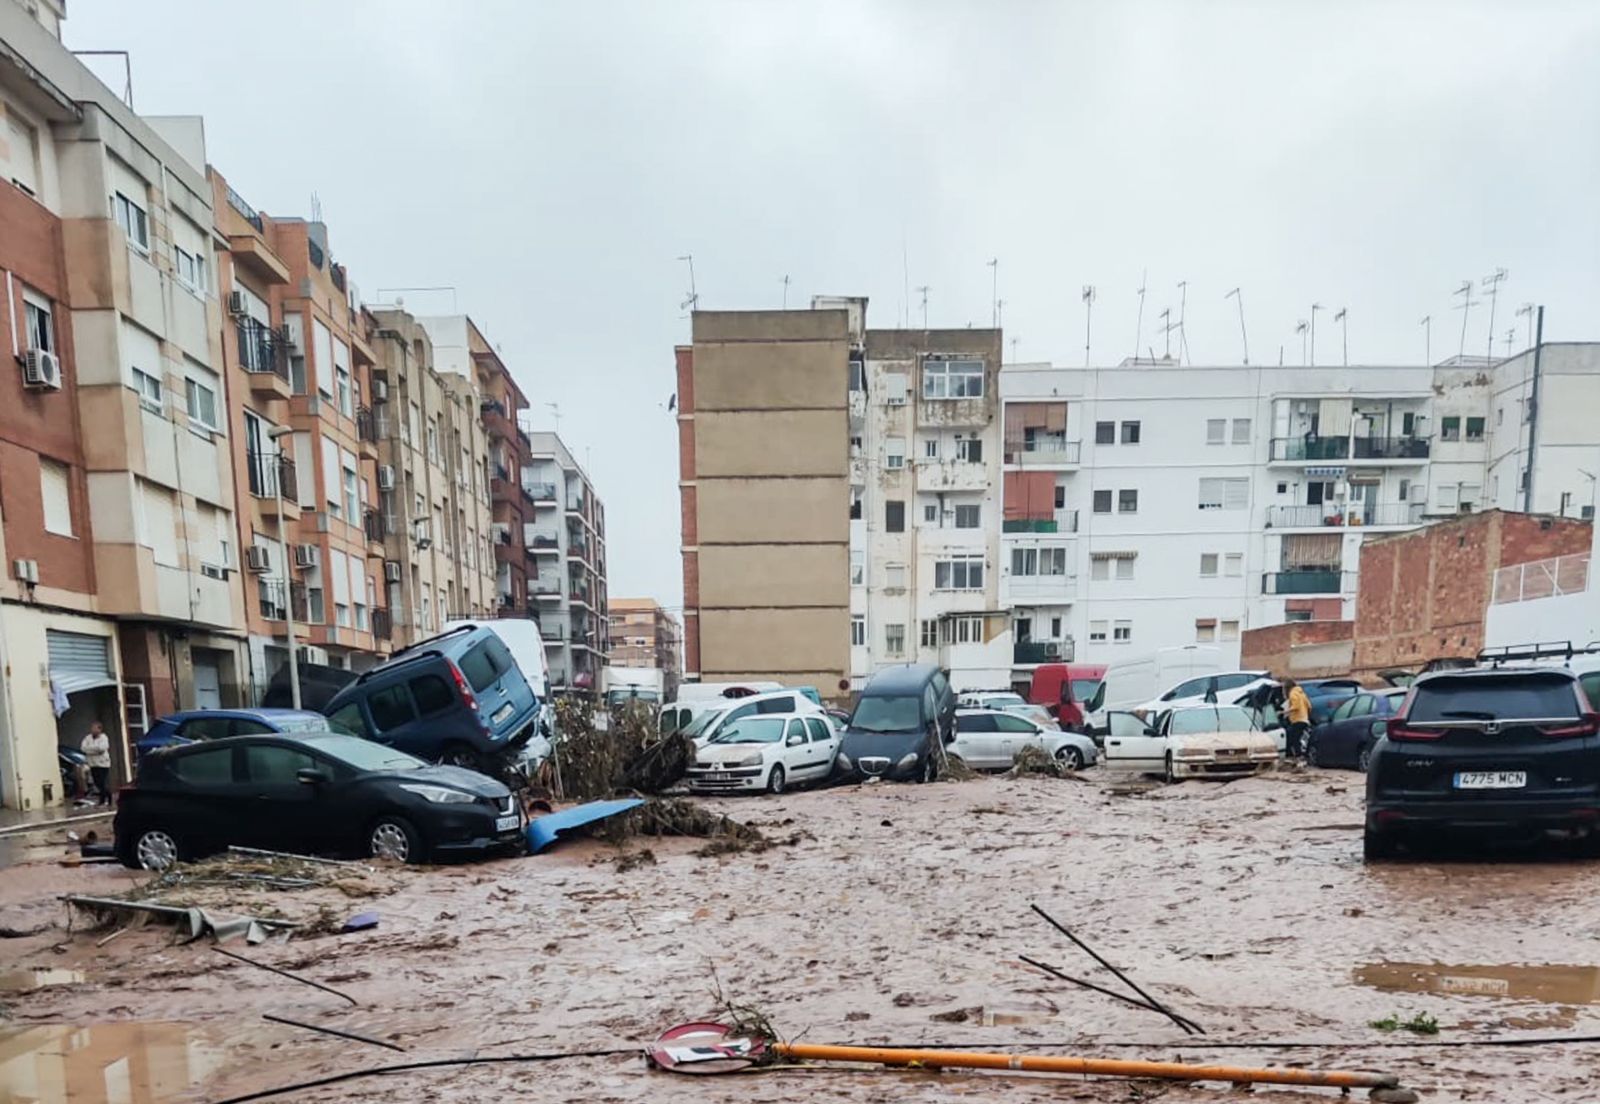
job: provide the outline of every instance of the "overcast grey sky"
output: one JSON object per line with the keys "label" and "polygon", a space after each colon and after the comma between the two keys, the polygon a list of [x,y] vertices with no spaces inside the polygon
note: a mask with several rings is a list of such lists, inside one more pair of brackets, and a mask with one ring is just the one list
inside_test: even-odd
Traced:
{"label": "overcast grey sky", "polygon": [[[136,107],[147,114],[203,113],[211,160],[253,205],[275,214],[304,216],[318,193],[334,251],[369,298],[379,287],[448,284],[511,364],[544,426],[558,402],[563,436],[588,466],[608,510],[611,594],[680,602],[672,346],[687,339],[685,253],[693,252],[703,307],[777,307],[789,274],[791,306],[819,293],[870,295],[872,325],[896,325],[928,284],[931,325],[987,324],[991,309],[989,258],[998,257],[1008,357],[1083,364],[1082,284],[1096,284],[1094,363],[1112,363],[1132,352],[1141,272],[1149,270],[1143,345],[1163,348],[1153,320],[1187,279],[1189,351],[1196,362],[1237,362],[1238,320],[1227,289],[1242,286],[1253,361],[1301,361],[1295,323],[1318,301],[1318,361],[1340,356],[1333,310],[1348,307],[1351,362],[1421,362],[1424,314],[1432,314],[1434,359],[1456,352],[1462,330],[1451,289],[1507,267],[1496,323],[1498,352],[1521,302],[1545,303],[1547,339],[1600,338],[1600,3],[978,2],[549,2],[70,0],[69,46],[132,50]],[[1485,351],[1487,303],[1469,315],[1467,352]],[[449,303],[410,295],[407,306],[425,314]]]}

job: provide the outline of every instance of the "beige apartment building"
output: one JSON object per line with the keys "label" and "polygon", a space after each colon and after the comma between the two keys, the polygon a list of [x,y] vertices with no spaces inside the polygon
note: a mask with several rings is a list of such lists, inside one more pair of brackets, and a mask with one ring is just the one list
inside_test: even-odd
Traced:
{"label": "beige apartment building", "polygon": [[817,687],[825,694],[842,696],[849,690],[850,654],[848,383],[852,349],[850,311],[843,309],[693,313],[693,345],[677,348],[680,489],[682,509],[685,679],[704,681],[764,679]]}
{"label": "beige apartment building", "polygon": [[681,632],[674,616],[653,599],[613,599],[609,603],[610,654],[609,665],[614,667],[657,668],[664,672],[667,692],[664,701],[671,701],[682,676],[682,649]]}

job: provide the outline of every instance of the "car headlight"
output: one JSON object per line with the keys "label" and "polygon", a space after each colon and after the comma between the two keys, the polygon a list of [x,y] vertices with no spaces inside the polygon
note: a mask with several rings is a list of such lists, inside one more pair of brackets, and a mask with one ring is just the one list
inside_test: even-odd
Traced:
{"label": "car headlight", "polygon": [[902,757],[897,764],[898,768],[903,769],[911,767],[915,765],[919,758],[919,753],[913,752]]}
{"label": "car headlight", "polygon": [[730,765],[737,767],[758,767],[764,762],[762,752],[757,751],[738,760]]}
{"label": "car headlight", "polygon": [[839,767],[847,771],[853,769],[853,763],[848,755],[840,751],[837,755],[836,761]]}
{"label": "car headlight", "polygon": [[446,787],[421,783],[401,783],[402,789],[422,797],[429,802],[450,804],[459,803],[472,803],[476,801],[476,797],[470,793]]}
{"label": "car headlight", "polygon": [[1208,750],[1195,748],[1180,748],[1174,752],[1174,757],[1178,759],[1203,759],[1210,758],[1212,753]]}

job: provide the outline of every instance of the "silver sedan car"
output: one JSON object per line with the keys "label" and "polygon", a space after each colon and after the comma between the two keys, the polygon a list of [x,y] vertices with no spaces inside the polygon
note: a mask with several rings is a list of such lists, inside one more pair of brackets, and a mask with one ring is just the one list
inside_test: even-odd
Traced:
{"label": "silver sedan car", "polygon": [[1012,711],[984,709],[958,709],[956,716],[956,739],[948,745],[948,754],[960,759],[969,767],[980,770],[1002,770],[1011,768],[1017,754],[1026,746],[1036,746],[1073,770],[1095,765],[1100,755],[1093,741],[1085,735],[1048,728]]}

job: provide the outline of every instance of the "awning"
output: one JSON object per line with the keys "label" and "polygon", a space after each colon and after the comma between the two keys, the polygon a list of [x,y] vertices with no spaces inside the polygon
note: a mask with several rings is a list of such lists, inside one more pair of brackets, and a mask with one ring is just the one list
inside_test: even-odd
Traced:
{"label": "awning", "polygon": [[1315,478],[1334,479],[1343,478],[1346,472],[1346,468],[1342,466],[1310,466],[1305,469],[1307,477]]}
{"label": "awning", "polygon": [[1137,551],[1131,550],[1113,550],[1111,551],[1091,551],[1089,555],[1092,561],[1097,560],[1132,559],[1137,557]]}
{"label": "awning", "polygon": [[50,678],[61,691],[68,694],[100,687],[116,685],[110,660],[110,639],[105,637],[47,629],[48,670]]}

